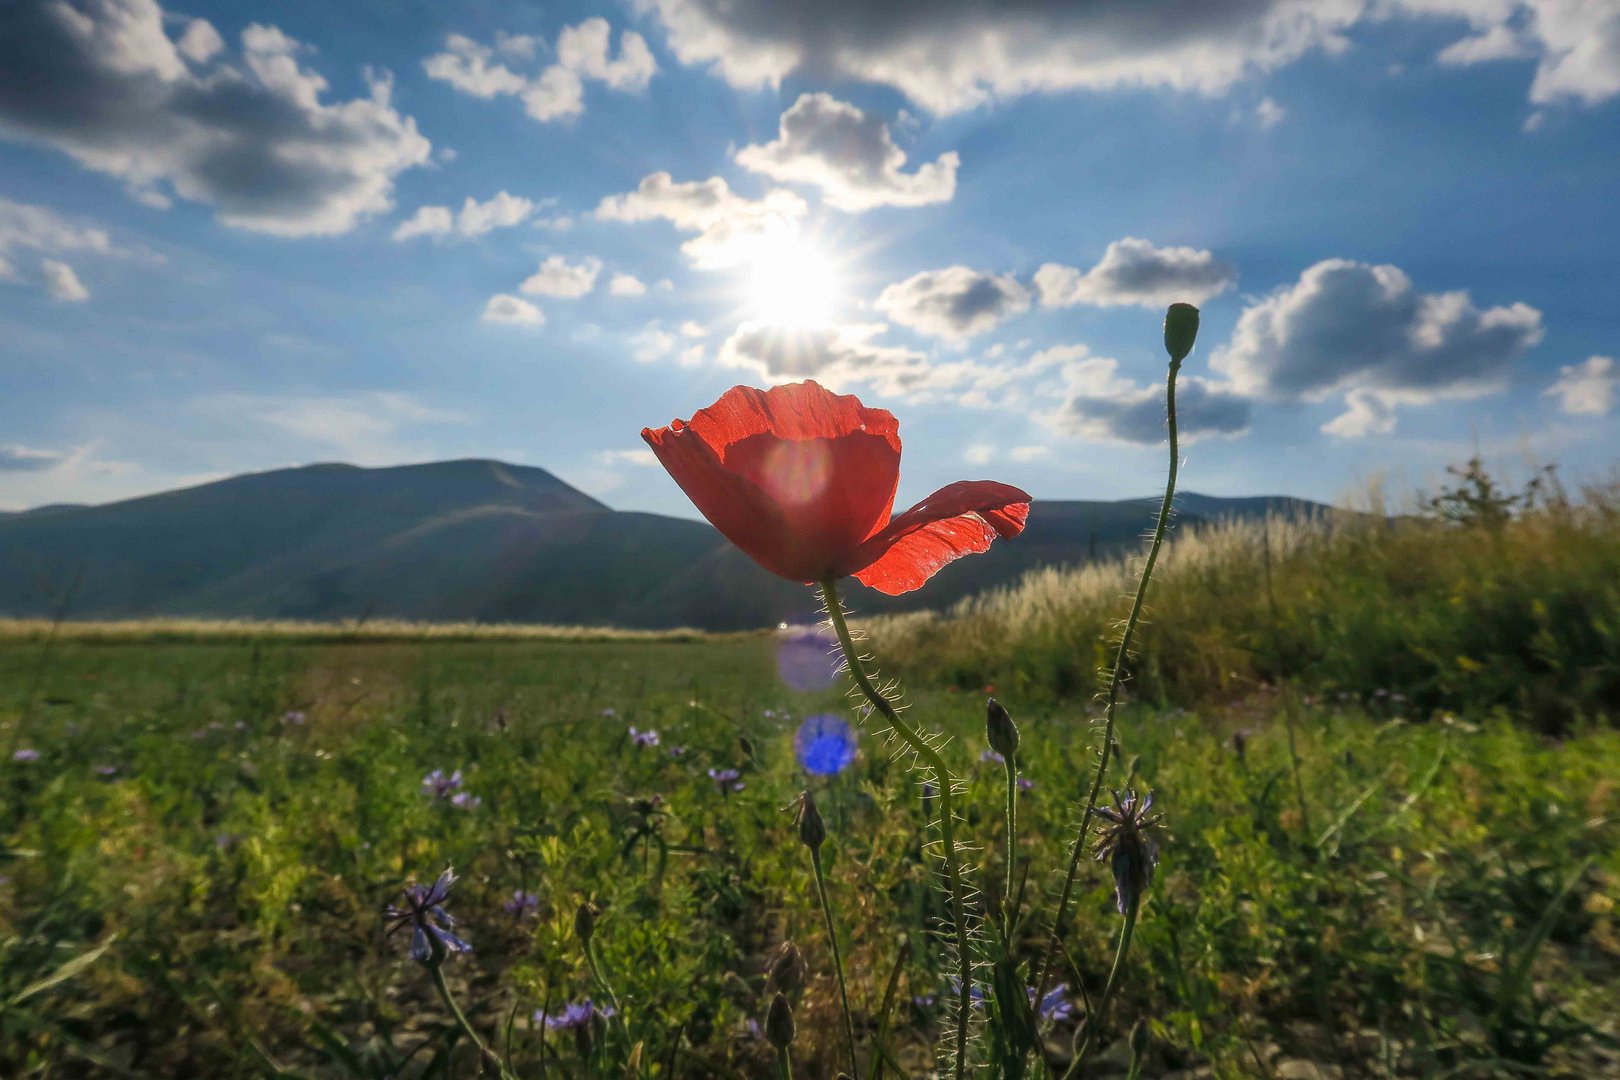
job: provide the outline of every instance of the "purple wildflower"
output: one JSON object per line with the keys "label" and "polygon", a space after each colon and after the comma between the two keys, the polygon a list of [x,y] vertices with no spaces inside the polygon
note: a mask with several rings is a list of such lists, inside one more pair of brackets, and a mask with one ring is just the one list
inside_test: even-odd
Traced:
{"label": "purple wildflower", "polygon": [[641,748],[657,747],[660,742],[659,733],[655,730],[639,730],[634,726],[629,726],[629,736],[634,745]]}
{"label": "purple wildflower", "polygon": [[463,810],[472,810],[478,808],[481,804],[481,798],[464,791],[457,791],[449,800],[453,807]]}
{"label": "purple wildflower", "polygon": [[1004,764],[1005,760],[1004,756],[991,749],[987,748],[979,754],[979,761],[982,763],[989,763]]}
{"label": "purple wildflower", "polygon": [[459,769],[446,777],[442,769],[435,769],[422,780],[423,794],[441,800],[447,799],[462,786],[462,775]]}
{"label": "purple wildflower", "polygon": [[536,914],[539,906],[539,897],[534,893],[519,889],[514,891],[513,896],[502,904],[505,913],[518,918]]}
{"label": "purple wildflower", "polygon": [[[1037,1012],[1041,1019],[1050,1022],[1063,1022],[1072,1019],[1074,1015],[1073,1005],[1066,998],[1066,983],[1058,983],[1041,998]],[[1035,1005],[1035,989],[1032,987],[1027,990],[1031,1005]]]}
{"label": "purple wildflower", "polygon": [[[976,984],[969,987],[969,999],[970,1007],[974,1009],[983,1009],[988,997],[983,987]],[[953,976],[950,981],[953,1002],[959,998],[961,990],[961,980]]]}
{"label": "purple wildflower", "polygon": [[933,1009],[938,1003],[937,995],[931,994],[915,995],[911,999],[911,1004],[914,1009],[921,1011]]}
{"label": "purple wildflower", "polygon": [[115,764],[101,764],[94,766],[94,771],[99,775],[103,777],[112,777],[117,775],[120,771],[120,766]]}
{"label": "purple wildflower", "polygon": [[669,757],[678,759],[687,753],[687,748],[683,746],[673,746],[668,749]]}
{"label": "purple wildflower", "polygon": [[301,710],[293,709],[284,713],[282,719],[283,723],[299,726],[306,724],[307,718],[306,713]]}
{"label": "purple wildflower", "polygon": [[13,760],[19,762],[33,762],[39,760],[41,755],[38,750],[31,748],[23,748],[15,751],[13,755]]}
{"label": "purple wildflower", "polygon": [[611,1005],[597,1008],[588,997],[581,1002],[569,1003],[560,1014],[548,1014],[538,1010],[534,1015],[534,1020],[537,1024],[543,1020],[547,1030],[569,1030],[589,1024],[596,1016],[607,1020],[617,1013]]}
{"label": "purple wildflower", "polygon": [[708,775],[721,791],[742,791],[746,784],[740,780],[740,772],[734,768],[717,769],[711,767],[708,771]]}
{"label": "purple wildflower", "polygon": [[407,926],[413,929],[409,957],[424,965],[433,960],[435,954],[456,953],[471,951],[471,946],[451,932],[456,922],[442,906],[455,879],[452,869],[447,867],[432,886],[413,884],[404,888],[405,907],[388,906],[383,913],[388,922],[387,931],[390,935]]}
{"label": "purple wildflower", "polygon": [[1016,781],[1018,790],[1025,792],[1031,791],[1036,787],[1035,782],[1023,776],[1019,776]]}
{"label": "purple wildflower", "polygon": [[801,767],[810,775],[829,776],[839,774],[852,763],[856,755],[856,734],[847,721],[836,715],[823,713],[807,717],[798,728],[795,741],[796,755]]}
{"label": "purple wildflower", "polygon": [[1121,915],[1140,900],[1141,894],[1149,884],[1158,861],[1158,845],[1152,834],[1159,826],[1163,815],[1151,814],[1153,795],[1141,796],[1127,788],[1123,796],[1118,791],[1113,794],[1114,807],[1098,805],[1097,814],[1105,820],[1093,850],[1096,861],[1109,860],[1116,884],[1116,904]]}

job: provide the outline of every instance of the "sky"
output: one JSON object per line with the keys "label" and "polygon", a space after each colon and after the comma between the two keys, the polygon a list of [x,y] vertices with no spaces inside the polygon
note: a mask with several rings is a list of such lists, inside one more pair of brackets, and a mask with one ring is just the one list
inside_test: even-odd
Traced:
{"label": "sky", "polygon": [[1045,499],[1142,497],[1163,484],[1163,307],[1177,300],[1200,305],[1203,329],[1179,387],[1185,487],[1211,494],[1288,494],[1334,502],[1381,481],[1396,492],[1428,486],[1476,450],[1509,474],[1555,462],[1572,481],[1612,478],[1620,444],[1620,5],[1608,0],[1102,0],[1082,6],[1061,0],[641,0],[601,4],[402,0],[157,3],[153,0],[13,0],[0,6],[0,509],[114,500],[245,472],[327,461],[374,465],[481,456],[543,467],[613,507],[696,516],[638,436],[711,403],[729,386],[813,379],[897,414],[904,443],[901,504],[958,478],[1002,479]]}

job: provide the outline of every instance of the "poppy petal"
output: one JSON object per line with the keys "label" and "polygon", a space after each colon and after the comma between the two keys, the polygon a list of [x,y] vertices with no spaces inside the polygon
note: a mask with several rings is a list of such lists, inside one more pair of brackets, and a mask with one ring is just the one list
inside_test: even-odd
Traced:
{"label": "poppy petal", "polygon": [[1022,532],[1028,515],[1031,497],[1020,489],[993,481],[964,481],[946,486],[896,518],[864,544],[840,571],[854,576],[863,584],[892,596],[919,588],[938,570],[961,556],[986,551],[997,536],[1012,538]]}
{"label": "poppy petal", "polygon": [[759,390],[739,385],[687,422],[675,421],[667,429],[645,429],[642,436],[695,505],[719,531],[768,570],[793,580],[814,581],[824,578],[888,520],[898,479],[900,445],[895,418],[885,410],[866,408],[855,397],[834,394],[811,381]]}

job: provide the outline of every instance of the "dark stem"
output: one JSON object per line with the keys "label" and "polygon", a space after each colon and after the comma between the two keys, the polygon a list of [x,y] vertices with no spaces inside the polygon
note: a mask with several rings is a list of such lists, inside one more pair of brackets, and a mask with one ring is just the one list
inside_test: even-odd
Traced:
{"label": "dark stem", "polygon": [[818,848],[810,848],[816,884],[833,958],[839,990],[852,1075],[859,1080],[856,1041],[845,976],[837,934]]}
{"label": "dark stem", "polygon": [[1098,1004],[1095,1015],[1087,1013],[1084,1042],[1064,1076],[1064,1080],[1078,1075],[1078,1070],[1096,1043],[1121,974],[1131,942],[1139,906],[1139,897],[1133,896],[1126,911],[1114,959],[1103,994]]}

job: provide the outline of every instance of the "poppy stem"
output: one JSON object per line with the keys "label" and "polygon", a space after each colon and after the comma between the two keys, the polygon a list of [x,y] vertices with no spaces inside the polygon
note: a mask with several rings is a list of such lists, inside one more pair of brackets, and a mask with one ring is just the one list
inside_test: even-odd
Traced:
{"label": "poppy stem", "polygon": [[954,833],[955,824],[950,775],[940,754],[917,730],[902,719],[894,705],[879,689],[866,671],[849,629],[834,580],[830,579],[821,584],[823,600],[851,676],[862,693],[924,764],[935,773],[940,803],[940,824],[944,861],[949,888],[953,927],[959,962],[954,1076],[959,1080],[965,1075],[967,1059],[967,1041],[972,983],[972,968],[967,929],[965,888]]}
{"label": "poppy stem", "polygon": [[857,1049],[852,1016],[839,943],[818,846],[810,848],[813,869],[835,968],[851,1065],[852,1075],[859,1080]]}
{"label": "poppy stem", "polygon": [[1017,920],[1015,884],[1017,814],[1017,769],[1014,755],[1007,755],[1005,759],[1006,783],[1006,825],[1005,884],[1002,906],[1002,936],[1006,947],[1011,951],[1012,939]]}
{"label": "poppy stem", "polygon": [[1034,981],[1038,1000],[1047,991],[1053,959],[1063,932],[1079,864],[1084,853],[1088,831],[1095,817],[1110,757],[1117,756],[1114,739],[1117,704],[1131,645],[1162,543],[1168,528],[1178,476],[1179,454],[1176,403],[1176,380],[1185,352],[1179,355],[1172,351],[1166,388],[1169,459],[1167,483],[1147,557],[1116,653],[1107,694],[1102,748],[1076,838],[1046,947]]}

